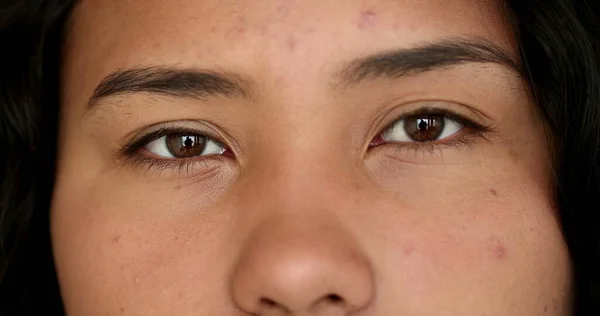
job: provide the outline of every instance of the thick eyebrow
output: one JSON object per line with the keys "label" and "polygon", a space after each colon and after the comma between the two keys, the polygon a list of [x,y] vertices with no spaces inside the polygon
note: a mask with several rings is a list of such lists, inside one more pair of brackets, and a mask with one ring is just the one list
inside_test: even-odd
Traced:
{"label": "thick eyebrow", "polygon": [[[354,85],[368,79],[383,77],[395,79],[404,76],[435,70],[446,67],[470,62],[483,63],[496,63],[507,67],[522,75],[521,67],[508,51],[486,40],[476,38],[474,39],[449,39],[412,48],[407,48],[381,53],[355,60],[346,65],[337,77],[343,84]],[[251,92],[249,88],[251,84],[241,76],[232,73],[191,69],[179,69],[159,67],[143,67],[140,68],[121,69],[105,77],[97,87],[88,103],[89,108],[94,106],[99,99],[113,95],[125,93],[145,92],[175,97],[205,99],[209,97],[222,96],[230,98],[249,96]]]}
{"label": "thick eyebrow", "polygon": [[236,97],[243,97],[249,94],[246,81],[233,74],[221,72],[196,70],[197,69],[178,69],[154,67],[121,69],[105,77],[97,87],[88,103],[89,107],[93,107],[99,99],[118,94],[126,93],[145,92],[175,97],[203,99],[213,96]]}
{"label": "thick eyebrow", "polygon": [[342,84],[355,85],[367,79],[372,79],[383,77],[395,79],[404,76],[435,70],[446,67],[467,63],[495,63],[505,66],[522,75],[521,67],[508,51],[493,43],[479,38],[472,39],[447,39],[439,42],[431,43],[413,48],[397,50],[383,53],[353,61],[343,68],[339,76]]}

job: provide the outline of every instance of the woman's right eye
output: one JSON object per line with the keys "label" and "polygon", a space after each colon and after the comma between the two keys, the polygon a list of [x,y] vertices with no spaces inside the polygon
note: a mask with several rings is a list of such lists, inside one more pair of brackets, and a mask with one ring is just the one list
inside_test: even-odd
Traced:
{"label": "woman's right eye", "polygon": [[218,155],[224,154],[227,150],[225,146],[207,136],[189,133],[173,133],[158,138],[150,142],[143,147],[145,150],[152,154],[162,158],[175,159],[181,159],[192,158],[201,156]]}

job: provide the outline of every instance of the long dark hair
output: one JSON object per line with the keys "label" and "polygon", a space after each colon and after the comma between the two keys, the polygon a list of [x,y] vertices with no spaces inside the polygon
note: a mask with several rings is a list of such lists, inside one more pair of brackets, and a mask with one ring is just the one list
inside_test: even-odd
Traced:
{"label": "long dark hair", "polygon": [[[59,315],[63,312],[52,256],[49,229],[49,205],[52,194],[59,108],[59,83],[60,52],[64,26],[75,0],[15,0],[0,7],[0,143],[0,315],[30,315],[43,310],[44,314]],[[548,139],[553,153],[555,202],[572,260],[575,280],[574,289],[576,315],[600,315],[600,22],[600,8],[592,6],[595,0],[505,0],[505,8],[520,44],[523,67],[532,95],[548,127]]]}

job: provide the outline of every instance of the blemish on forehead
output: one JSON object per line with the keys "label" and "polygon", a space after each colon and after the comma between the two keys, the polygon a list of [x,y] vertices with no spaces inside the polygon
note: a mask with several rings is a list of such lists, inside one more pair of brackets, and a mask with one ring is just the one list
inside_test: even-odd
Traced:
{"label": "blemish on forehead", "polygon": [[493,196],[498,197],[498,193],[495,189],[491,189],[490,192]]}
{"label": "blemish on forehead", "polygon": [[360,16],[358,24],[359,29],[366,29],[371,27],[375,24],[377,13],[371,10],[364,10],[360,12]]}
{"label": "blemish on forehead", "polygon": [[496,238],[492,238],[490,248],[491,254],[493,259],[500,261],[506,258],[508,251],[507,246],[500,240]]}
{"label": "blemish on forehead", "polygon": [[507,250],[505,245],[501,244],[497,244],[495,247],[495,258],[498,260],[503,260],[506,255]]}
{"label": "blemish on forehead", "polygon": [[406,244],[408,245],[404,245],[402,249],[405,256],[409,256],[413,253],[415,249],[414,245],[410,244]]}

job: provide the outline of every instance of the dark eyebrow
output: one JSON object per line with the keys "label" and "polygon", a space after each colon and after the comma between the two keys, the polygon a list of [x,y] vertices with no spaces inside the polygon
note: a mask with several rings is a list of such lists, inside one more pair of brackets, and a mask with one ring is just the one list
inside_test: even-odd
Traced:
{"label": "dark eyebrow", "polygon": [[146,92],[176,97],[180,97],[204,99],[210,96],[241,97],[247,96],[249,92],[245,81],[232,74],[198,70],[194,69],[177,69],[154,67],[121,69],[105,77],[97,87],[89,102],[89,107],[92,107],[99,99],[117,94],[129,92]]}
{"label": "dark eyebrow", "polygon": [[353,85],[367,79],[372,79],[381,77],[396,78],[408,75],[415,74],[464,63],[496,63],[507,67],[522,75],[521,67],[508,51],[486,40],[476,38],[474,39],[449,39],[412,48],[386,52],[354,61],[342,69],[340,77],[343,83]]}
{"label": "dark eyebrow", "polygon": [[[503,65],[521,74],[521,68],[508,51],[486,40],[476,38],[474,39],[449,39],[412,48],[406,48],[378,54],[355,60],[343,68],[339,77],[343,83],[352,85],[357,84],[366,79],[374,79],[380,77],[396,78],[404,76],[469,62],[488,63],[495,63]],[[250,84],[240,76],[231,73],[190,69],[179,69],[159,67],[143,67],[140,68],[121,69],[105,77],[97,87],[89,101],[89,107],[93,107],[99,99],[113,95],[130,92],[145,92],[169,96],[202,99],[215,96],[234,97],[247,97],[250,93]]]}

